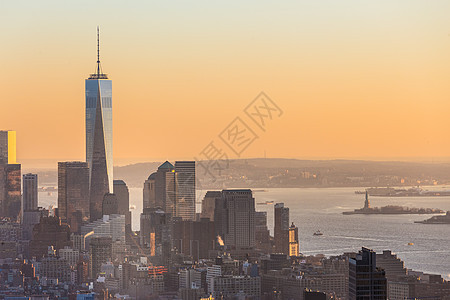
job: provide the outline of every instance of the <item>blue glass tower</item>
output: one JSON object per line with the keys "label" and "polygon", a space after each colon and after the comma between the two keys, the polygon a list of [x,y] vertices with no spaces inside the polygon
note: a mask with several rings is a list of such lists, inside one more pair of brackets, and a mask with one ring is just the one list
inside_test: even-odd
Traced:
{"label": "blue glass tower", "polygon": [[97,27],[97,68],[96,73],[92,74],[85,82],[86,108],[86,160],[89,166],[90,210],[90,219],[93,221],[102,218],[102,203],[104,195],[113,191],[113,165],[112,122],[112,82],[108,79],[107,75],[102,73],[99,56],[99,33]]}

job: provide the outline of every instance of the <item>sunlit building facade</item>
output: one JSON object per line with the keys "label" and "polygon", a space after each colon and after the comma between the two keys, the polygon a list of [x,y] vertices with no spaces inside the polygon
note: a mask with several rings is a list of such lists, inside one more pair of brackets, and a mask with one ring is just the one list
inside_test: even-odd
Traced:
{"label": "sunlit building facade", "polygon": [[298,232],[298,228],[292,222],[292,224],[289,228],[289,256],[298,256],[299,254],[299,245]]}
{"label": "sunlit building facade", "polygon": [[0,131],[0,164],[16,164],[16,131]]}

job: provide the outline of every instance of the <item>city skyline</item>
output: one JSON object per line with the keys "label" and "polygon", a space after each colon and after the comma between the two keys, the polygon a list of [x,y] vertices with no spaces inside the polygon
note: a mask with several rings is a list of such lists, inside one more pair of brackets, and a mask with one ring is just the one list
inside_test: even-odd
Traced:
{"label": "city skyline", "polygon": [[[114,140],[116,161],[120,164],[142,160],[155,161],[191,159],[235,117],[263,90],[284,110],[283,116],[275,121],[244,153],[240,157],[276,157],[299,158],[349,158],[417,160],[449,160],[450,142],[443,138],[450,124],[445,115],[450,110],[449,93],[446,85],[450,63],[448,35],[450,24],[444,13],[450,5],[442,0],[427,5],[419,1],[380,2],[367,5],[348,0],[345,5],[329,2],[327,9],[321,4],[286,2],[282,7],[270,2],[251,5],[252,1],[226,7],[214,2],[193,7],[179,2],[179,10],[167,4],[156,5],[140,3],[138,10],[116,2],[111,3],[108,17],[89,18],[93,12],[83,12],[60,3],[50,10],[45,10],[52,1],[43,1],[38,4],[30,3],[32,9],[22,11],[19,4],[2,4],[1,23],[7,30],[1,33],[7,47],[1,47],[0,56],[5,57],[1,78],[0,98],[9,99],[0,113],[4,126],[18,132],[18,161],[33,159],[84,160],[82,85],[81,79],[92,67],[95,39],[94,28],[100,24],[104,38],[103,56],[108,70],[115,82]],[[120,10],[129,21],[119,26],[114,21]],[[75,28],[70,22],[83,15],[89,20]],[[20,107],[24,118],[16,118],[10,112]],[[149,139],[142,138],[152,131],[152,140],[158,142],[156,148]],[[165,133],[154,130],[164,121]],[[24,81],[30,88],[17,93]],[[291,140],[289,148],[282,145],[287,138]],[[53,74],[62,75],[52,80],[46,80]],[[140,18],[144,12],[155,18]],[[175,146],[180,142],[186,145],[181,149]],[[265,23],[273,17],[279,22]],[[166,122],[168,117],[178,122]]]}
{"label": "city skyline", "polygon": [[[450,222],[450,140],[446,138],[450,122],[450,91],[447,83],[450,67],[450,22],[445,12],[450,10],[450,2],[439,0],[430,4],[420,0],[378,1],[247,1],[223,3],[215,0],[122,3],[117,1],[71,3],[44,0],[27,3],[0,3],[0,38],[7,47],[0,47],[0,96],[3,100],[0,118],[0,299],[58,299],[265,300],[450,299],[450,239],[447,226]],[[94,40],[96,47],[96,64],[93,70]]]}

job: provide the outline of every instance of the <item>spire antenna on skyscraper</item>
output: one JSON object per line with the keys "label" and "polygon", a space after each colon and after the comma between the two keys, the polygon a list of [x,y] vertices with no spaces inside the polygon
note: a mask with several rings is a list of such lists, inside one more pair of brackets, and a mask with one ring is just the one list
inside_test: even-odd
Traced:
{"label": "spire antenna on skyscraper", "polygon": [[99,38],[99,26],[97,26],[97,74],[100,75],[100,56],[99,52],[100,54]]}
{"label": "spire antenna on skyscraper", "polygon": [[97,69],[95,73],[90,75],[89,79],[108,79],[107,75],[105,74],[103,74],[100,61],[100,43],[99,30],[99,26],[97,26]]}

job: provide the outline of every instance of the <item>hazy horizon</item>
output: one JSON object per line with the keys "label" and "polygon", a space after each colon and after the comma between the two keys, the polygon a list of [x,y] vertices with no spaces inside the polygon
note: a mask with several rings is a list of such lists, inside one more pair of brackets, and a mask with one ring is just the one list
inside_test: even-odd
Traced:
{"label": "hazy horizon", "polygon": [[[395,162],[428,163],[450,163],[450,157],[438,157],[430,158],[418,157],[410,158],[412,157],[402,158],[398,157],[384,158],[363,157],[357,158],[345,158],[347,157],[337,158],[297,157],[298,158],[284,157],[245,157],[243,158],[233,158],[229,160],[240,160],[263,159],[297,160],[302,161],[302,160],[309,161],[357,161],[380,162]],[[83,159],[71,158],[66,159],[26,159],[16,162],[22,164],[22,168],[26,170],[29,169],[57,169],[57,163],[65,161],[86,161]],[[153,159],[149,158],[123,159],[116,159],[113,167],[119,167],[143,163],[151,163],[168,161],[173,162],[179,160],[193,160],[193,158],[165,158]]]}

